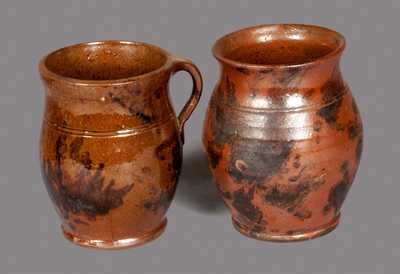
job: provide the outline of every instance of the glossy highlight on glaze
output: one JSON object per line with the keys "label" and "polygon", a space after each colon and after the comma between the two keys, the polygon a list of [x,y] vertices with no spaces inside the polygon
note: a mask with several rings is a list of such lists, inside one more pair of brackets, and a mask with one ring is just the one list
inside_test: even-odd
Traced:
{"label": "glossy highlight on glaze", "polygon": [[[66,238],[81,246],[108,249],[116,249],[139,245],[156,238],[164,231],[167,222],[165,215],[174,195],[182,164],[183,126],[199,101],[202,87],[201,75],[195,66],[188,60],[175,57],[155,46],[138,42],[105,41],[79,44],[64,48],[51,53],[40,62],[39,68],[46,91],[45,108],[40,145],[42,175],[49,194],[62,221],[62,229]],[[168,81],[174,73],[182,70],[189,72],[193,79],[192,95],[177,119],[168,97]]]}
{"label": "glossy highlight on glaze", "polygon": [[310,239],[327,233],[335,228],[339,221],[340,209],[351,186],[360,161],[363,135],[361,118],[349,88],[342,78],[339,65],[340,57],[345,47],[345,40],[338,32],[317,26],[293,24],[255,26],[234,32],[223,37],[214,44],[213,53],[220,63],[221,73],[211,98],[204,123],[203,143],[208,156],[210,169],[223,199],[231,211],[234,227],[244,235],[261,240],[284,241],[294,241]]}

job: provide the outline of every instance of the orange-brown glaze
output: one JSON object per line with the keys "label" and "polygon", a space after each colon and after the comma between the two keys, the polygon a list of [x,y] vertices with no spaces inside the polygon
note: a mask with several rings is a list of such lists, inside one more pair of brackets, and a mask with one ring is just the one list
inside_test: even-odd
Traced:
{"label": "orange-brown glaze", "polygon": [[332,230],[338,223],[341,206],[352,183],[359,164],[362,148],[362,124],[358,110],[350,91],[340,73],[339,60],[345,44],[344,39],[339,33],[320,27],[303,25],[267,25],[245,29],[225,36],[216,42],[212,51],[221,64],[221,75],[210,101],[204,124],[203,142],[208,155],[209,165],[224,201],[231,210],[234,226],[243,234],[257,239],[283,241],[303,240],[319,236]]}
{"label": "orange-brown glaze", "polygon": [[[41,158],[42,172],[48,192],[62,220],[62,227],[65,237],[82,246],[112,249],[139,245],[160,235],[166,224],[165,214],[173,198],[182,163],[183,126],[198,102],[201,92],[201,77],[195,66],[189,61],[173,57],[160,48],[143,43],[112,41],[81,44],[65,48],[48,55],[40,64],[40,71],[46,91],[46,103],[41,138]],[[178,70],[186,70],[192,74],[194,81],[193,93],[179,117],[176,117],[168,97],[168,84],[170,76]]]}

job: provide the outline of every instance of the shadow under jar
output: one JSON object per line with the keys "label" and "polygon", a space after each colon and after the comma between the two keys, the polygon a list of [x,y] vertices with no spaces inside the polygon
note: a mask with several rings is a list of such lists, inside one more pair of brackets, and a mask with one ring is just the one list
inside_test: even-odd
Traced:
{"label": "shadow under jar", "polygon": [[[182,160],[183,126],[197,104],[201,94],[202,82],[199,71],[190,61],[172,56],[158,47],[138,42],[105,41],[79,44],[58,50],[48,55],[40,62],[39,69],[46,91],[45,108],[40,145],[41,164],[43,177],[49,194],[62,221],[62,229],[66,238],[81,246],[109,249],[115,249],[139,245],[158,237],[164,231],[166,224],[165,214],[174,195]],[[169,100],[168,85],[171,75],[180,70],[188,71],[193,77],[194,86],[191,96],[177,119]]]}
{"label": "shadow under jar", "polygon": [[334,229],[339,221],[341,206],[351,186],[360,161],[363,138],[361,118],[355,102],[348,87],[342,78],[339,66],[340,57],[345,47],[345,40],[339,33],[322,27],[307,25],[284,24],[251,27],[224,36],[214,44],[213,53],[220,63],[221,73],[209,104],[204,125],[203,143],[208,155],[209,164],[222,198],[231,211],[234,227],[244,235],[261,240],[284,241],[305,240],[320,236]]}

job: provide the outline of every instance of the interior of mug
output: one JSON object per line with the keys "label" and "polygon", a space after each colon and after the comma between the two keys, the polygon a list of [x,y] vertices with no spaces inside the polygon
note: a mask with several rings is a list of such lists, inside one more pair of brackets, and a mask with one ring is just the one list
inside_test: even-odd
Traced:
{"label": "interior of mug", "polygon": [[325,28],[308,25],[265,25],[241,30],[227,35],[218,40],[214,46],[213,51],[215,56],[219,59],[228,60],[239,63],[254,65],[295,65],[309,63],[341,51],[344,47],[345,42],[343,36],[336,32]]}
{"label": "interior of mug", "polygon": [[163,66],[167,59],[166,53],[157,47],[146,44],[131,42],[109,41],[97,42],[80,44],[64,48],[56,51],[50,54],[45,58],[44,63],[45,67],[50,71],[60,76],[72,78],[79,80],[115,80],[133,77],[148,73],[157,69]]}

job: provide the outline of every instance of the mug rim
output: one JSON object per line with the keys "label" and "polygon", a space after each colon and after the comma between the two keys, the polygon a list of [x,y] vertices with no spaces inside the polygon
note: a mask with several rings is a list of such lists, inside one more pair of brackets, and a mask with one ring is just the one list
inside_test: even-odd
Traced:
{"label": "mug rim", "polygon": [[[212,52],[214,57],[221,62],[232,66],[247,69],[263,70],[268,69],[282,69],[303,67],[318,64],[331,59],[334,59],[340,55],[344,50],[346,46],[346,41],[344,36],[340,33],[336,31],[326,27],[310,24],[284,23],[280,23],[278,24],[263,24],[246,27],[229,33],[224,35],[216,40],[212,48]],[[296,27],[301,28],[307,30],[318,30],[337,37],[339,41],[338,45],[331,51],[327,54],[319,57],[314,60],[292,64],[255,64],[238,61],[232,59],[225,56],[219,48],[224,42],[224,40],[239,34],[267,28],[290,27]]]}
{"label": "mug rim", "polygon": [[[72,44],[55,50],[45,55],[39,62],[39,71],[42,76],[51,79],[69,83],[75,85],[87,86],[100,85],[119,85],[134,82],[141,79],[154,75],[171,67],[173,60],[172,55],[162,48],[152,44],[138,41],[118,40],[98,40],[100,41],[81,42],[83,43]],[[64,76],[52,70],[46,65],[46,61],[54,54],[69,49],[77,48],[85,46],[104,45],[119,45],[140,46],[144,46],[155,50],[159,52],[165,56],[166,60],[162,65],[155,69],[145,73],[133,76],[127,77],[123,77],[116,79],[99,80],[95,80],[81,79],[72,77]]]}

